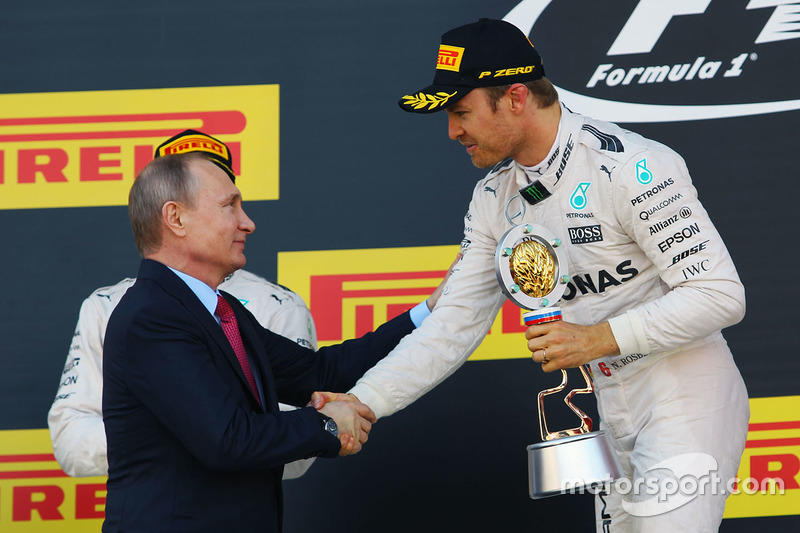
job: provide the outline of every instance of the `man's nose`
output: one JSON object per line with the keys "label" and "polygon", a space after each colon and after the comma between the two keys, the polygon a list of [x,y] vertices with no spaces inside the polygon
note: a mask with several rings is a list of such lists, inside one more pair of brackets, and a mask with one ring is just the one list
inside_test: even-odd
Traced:
{"label": "man's nose", "polygon": [[449,138],[453,140],[457,140],[462,134],[463,136],[464,131],[459,122],[457,118],[452,115],[448,115],[448,132]]}
{"label": "man's nose", "polygon": [[255,228],[255,224],[246,214],[242,209],[242,215],[239,226],[244,231],[249,234],[254,232]]}

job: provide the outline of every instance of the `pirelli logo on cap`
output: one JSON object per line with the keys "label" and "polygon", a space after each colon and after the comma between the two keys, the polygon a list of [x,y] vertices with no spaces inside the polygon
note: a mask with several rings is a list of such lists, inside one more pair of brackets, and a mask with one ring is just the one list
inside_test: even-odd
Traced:
{"label": "pirelli logo on cap", "polygon": [[[128,192],[137,174],[153,157],[155,148],[171,137],[185,130],[196,130],[211,136],[228,146],[239,188],[245,200],[277,200],[279,192],[279,87],[275,85],[241,86],[0,95],[0,209],[20,209],[127,205]],[[166,149],[175,153],[200,147],[218,155],[225,147],[202,138],[203,145],[191,145],[192,141],[184,137]]]}
{"label": "pirelli logo on cap", "polygon": [[441,44],[438,53],[437,64],[436,68],[442,70],[447,70],[457,72],[459,72],[465,48]]}
{"label": "pirelli logo on cap", "polygon": [[230,158],[230,151],[221,143],[216,142],[204,136],[188,136],[164,146],[159,149],[159,155],[163,156],[168,155],[177,154],[189,151],[203,151],[218,155],[224,158]]}
{"label": "pirelli logo on cap", "polygon": [[[320,347],[363,335],[390,319],[424,301],[436,288],[459,251],[460,246],[434,246],[426,247],[290,252],[279,252],[278,257],[278,282],[292,289],[308,303],[315,322]],[[501,310],[486,338],[473,354],[470,360],[489,359],[524,358],[530,357],[525,345],[522,310],[509,301]]]}

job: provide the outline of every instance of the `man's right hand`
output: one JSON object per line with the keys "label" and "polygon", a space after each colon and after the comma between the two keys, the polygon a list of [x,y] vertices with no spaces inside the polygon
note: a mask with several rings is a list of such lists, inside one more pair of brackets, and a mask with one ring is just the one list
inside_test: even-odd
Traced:
{"label": "man's right hand", "polygon": [[372,424],[377,419],[369,407],[359,402],[349,401],[327,401],[322,408],[317,409],[322,413],[332,418],[337,424],[341,446],[339,455],[343,456],[358,453],[362,448],[368,437]]}

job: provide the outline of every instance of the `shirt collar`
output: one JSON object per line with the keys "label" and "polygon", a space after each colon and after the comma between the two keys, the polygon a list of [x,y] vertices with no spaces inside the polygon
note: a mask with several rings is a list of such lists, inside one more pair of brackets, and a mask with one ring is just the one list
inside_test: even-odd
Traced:
{"label": "shirt collar", "polygon": [[183,280],[190,289],[197,297],[204,306],[209,312],[213,316],[216,310],[219,291],[216,291],[203,282],[189,275],[174,269],[171,267],[167,267],[173,272],[182,280]]}

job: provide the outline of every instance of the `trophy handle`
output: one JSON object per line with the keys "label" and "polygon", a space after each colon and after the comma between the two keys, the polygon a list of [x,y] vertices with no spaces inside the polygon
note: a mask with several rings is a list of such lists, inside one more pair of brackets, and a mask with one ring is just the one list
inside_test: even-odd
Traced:
{"label": "trophy handle", "polygon": [[564,399],[567,406],[581,419],[581,423],[578,427],[551,432],[548,429],[545,416],[544,401],[544,397],[562,391],[566,386],[568,380],[566,371],[562,369],[562,381],[558,386],[541,391],[538,395],[538,408],[540,431],[541,437],[543,441],[547,441],[570,436],[588,433],[592,430],[592,421],[590,417],[578,407],[571,402],[572,398],[577,394],[591,394],[593,391],[593,386],[590,377],[582,364],[579,368],[587,386],[581,389],[574,389],[569,392]]}

